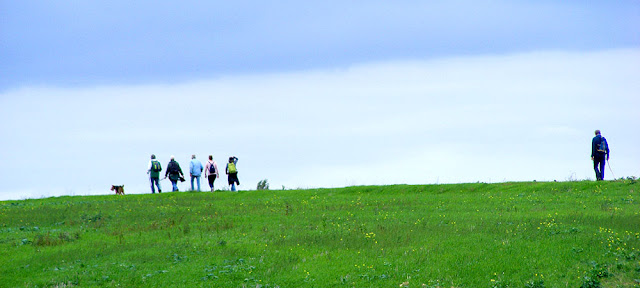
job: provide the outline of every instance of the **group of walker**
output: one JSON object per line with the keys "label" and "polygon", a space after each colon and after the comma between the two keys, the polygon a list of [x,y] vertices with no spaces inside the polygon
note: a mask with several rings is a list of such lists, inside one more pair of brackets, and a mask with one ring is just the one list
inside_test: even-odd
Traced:
{"label": "group of walker", "polygon": [[[208,181],[212,193],[214,190],[214,182],[220,175],[216,162],[213,160],[213,156],[209,154],[209,159],[203,167],[201,162],[197,160],[195,155],[192,155],[190,166],[191,190],[195,191],[194,181],[197,183],[197,191],[201,191],[200,181],[203,171]],[[160,181],[160,175],[162,170],[162,166],[153,153],[148,166],[147,174],[149,174],[152,193],[155,193],[156,186],[159,194],[162,192]],[[168,178],[172,182],[172,187],[174,192],[179,190],[177,185],[178,181],[183,182],[185,181],[183,172],[179,164],[172,155],[167,166],[164,179]],[[238,161],[238,157],[232,156],[226,166],[225,172],[228,176],[228,183],[231,187],[231,191],[236,191],[236,184],[240,185],[238,178],[238,171],[236,166]]]}
{"label": "group of walker", "polygon": [[[192,159],[190,163],[191,190],[195,190],[194,181],[197,182],[197,191],[201,191],[200,186],[200,179],[203,171],[208,180],[212,193],[214,190],[214,185],[215,179],[219,178],[219,173],[217,165],[213,160],[213,156],[209,154],[209,159],[204,167],[200,161],[196,159],[196,155],[192,155]],[[604,172],[605,164],[609,159],[610,150],[607,142],[605,138],[601,136],[600,130],[595,130],[595,136],[592,140],[592,149],[591,158],[593,162],[597,181],[604,181]],[[167,166],[164,179],[169,178],[173,187],[173,191],[178,191],[177,181],[185,182],[183,171],[173,155],[170,160]],[[149,164],[147,172],[150,176],[151,188],[152,193],[155,193],[155,187],[161,194],[160,175],[162,167],[155,155],[151,155],[151,160]],[[238,161],[238,157],[231,156],[226,166],[225,172],[228,176],[228,183],[231,187],[231,191],[236,191],[236,184],[240,185],[237,175],[238,171],[236,166]]]}

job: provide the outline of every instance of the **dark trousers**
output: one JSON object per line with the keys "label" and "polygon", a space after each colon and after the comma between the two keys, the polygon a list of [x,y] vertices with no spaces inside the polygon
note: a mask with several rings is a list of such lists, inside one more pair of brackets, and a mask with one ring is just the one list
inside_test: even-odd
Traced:
{"label": "dark trousers", "polygon": [[155,193],[155,189],[154,185],[157,186],[157,189],[160,194],[161,192],[160,180],[159,177],[150,177],[151,185],[152,194],[153,193]]}
{"label": "dark trousers", "polygon": [[208,176],[208,182],[211,189],[215,188],[214,187],[214,183],[216,178],[216,175],[214,174]]}
{"label": "dark trousers", "polygon": [[236,191],[236,182],[238,186],[239,184],[240,186],[239,180],[237,174],[238,173],[229,173],[228,176],[228,184],[230,185],[231,189],[231,191]]}
{"label": "dark trousers", "polygon": [[604,172],[606,161],[604,156],[595,156],[593,161],[594,163],[594,169],[596,176],[596,180],[603,180],[604,178]]}
{"label": "dark trousers", "polygon": [[239,180],[237,174],[238,173],[229,173],[228,176],[228,184],[231,185],[235,183],[238,183],[236,184],[240,185]]}

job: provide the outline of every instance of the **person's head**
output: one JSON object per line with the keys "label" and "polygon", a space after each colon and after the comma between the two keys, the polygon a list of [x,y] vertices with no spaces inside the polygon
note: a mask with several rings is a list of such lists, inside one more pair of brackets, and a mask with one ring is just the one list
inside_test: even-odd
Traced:
{"label": "person's head", "polygon": [[156,159],[156,157],[153,153],[151,156],[151,159]]}
{"label": "person's head", "polygon": [[195,159],[197,157],[194,155],[192,155],[192,159]]}
{"label": "person's head", "polygon": [[213,160],[213,159],[212,155],[209,155],[209,160]]}
{"label": "person's head", "polygon": [[232,163],[234,159],[234,157],[229,157],[229,163]]}
{"label": "person's head", "polygon": [[175,160],[175,156],[173,155],[171,155],[170,160],[173,161]]}
{"label": "person's head", "polygon": [[601,131],[599,130],[595,130],[595,135],[601,135]]}

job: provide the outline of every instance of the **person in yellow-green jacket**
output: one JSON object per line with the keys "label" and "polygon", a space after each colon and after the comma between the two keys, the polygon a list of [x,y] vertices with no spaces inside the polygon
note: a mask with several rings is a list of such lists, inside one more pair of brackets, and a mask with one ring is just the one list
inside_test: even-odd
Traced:
{"label": "person in yellow-green jacket", "polygon": [[231,191],[236,191],[236,183],[239,187],[240,183],[237,175],[238,172],[237,167],[238,158],[234,156],[230,157],[229,158],[229,163],[227,163],[226,169],[226,173],[228,176],[228,183],[231,187]]}

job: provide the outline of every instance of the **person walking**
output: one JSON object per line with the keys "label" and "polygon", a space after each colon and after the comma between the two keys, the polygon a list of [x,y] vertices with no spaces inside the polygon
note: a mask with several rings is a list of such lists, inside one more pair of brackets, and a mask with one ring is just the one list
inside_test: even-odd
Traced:
{"label": "person walking", "polygon": [[595,130],[595,136],[592,140],[592,147],[591,158],[594,164],[594,169],[596,176],[596,180],[600,181],[604,180],[605,164],[609,160],[609,156],[610,150],[606,139],[601,136],[601,130]]}
{"label": "person walking", "polygon": [[211,192],[214,192],[214,183],[217,177],[219,179],[219,175],[217,165],[215,161],[213,161],[213,159],[212,155],[209,155],[209,159],[207,163],[205,165],[205,173],[207,177],[209,185],[211,189]]}
{"label": "person walking", "polygon": [[157,161],[156,156],[152,153],[150,162],[149,162],[147,174],[151,175],[150,176],[151,189],[153,195],[154,193],[155,195],[155,190],[154,183],[156,187],[157,186],[158,193],[161,193],[160,178],[159,180],[160,172],[163,170],[159,161]]}
{"label": "person walking", "polygon": [[229,163],[227,163],[226,169],[226,173],[228,176],[228,183],[231,187],[231,191],[236,191],[236,182],[238,186],[240,185],[239,180],[237,175],[238,171],[236,166],[238,161],[238,158],[234,156],[230,157],[229,158]]}
{"label": "person walking", "polygon": [[165,178],[169,177],[173,187],[173,191],[179,191],[177,184],[178,179],[179,180],[184,181],[184,175],[178,162],[174,160],[176,158],[172,155],[166,169]]}
{"label": "person walking", "polygon": [[196,191],[201,191],[200,181],[201,175],[203,171],[203,167],[200,161],[196,159],[196,155],[192,155],[192,159],[190,163],[191,188],[191,191],[195,191],[194,186],[194,180],[198,181],[197,182],[197,186],[198,190]]}

